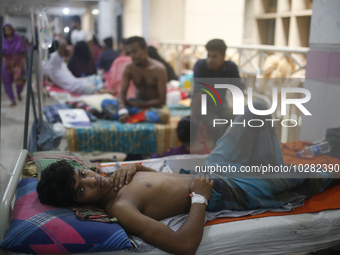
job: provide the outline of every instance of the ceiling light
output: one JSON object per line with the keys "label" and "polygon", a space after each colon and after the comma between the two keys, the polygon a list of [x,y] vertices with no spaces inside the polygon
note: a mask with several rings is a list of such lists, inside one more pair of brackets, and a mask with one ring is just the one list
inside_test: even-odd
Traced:
{"label": "ceiling light", "polygon": [[68,8],[64,8],[63,10],[63,14],[66,14],[64,15],[69,14],[69,9]]}
{"label": "ceiling light", "polygon": [[98,15],[100,13],[99,9],[93,9],[92,12],[93,15]]}
{"label": "ceiling light", "polygon": [[65,27],[64,29],[64,33],[68,33],[70,29],[68,28],[70,27]]}

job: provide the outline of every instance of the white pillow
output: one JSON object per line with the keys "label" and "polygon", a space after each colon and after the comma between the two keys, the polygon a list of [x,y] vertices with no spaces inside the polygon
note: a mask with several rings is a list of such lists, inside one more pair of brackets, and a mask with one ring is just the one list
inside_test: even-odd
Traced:
{"label": "white pillow", "polygon": [[101,113],[102,113],[102,109],[101,105],[103,100],[108,99],[113,99],[117,100],[117,98],[110,94],[106,93],[107,94],[98,94],[92,95],[85,97],[82,98],[81,101],[82,102],[92,107],[97,110]]}

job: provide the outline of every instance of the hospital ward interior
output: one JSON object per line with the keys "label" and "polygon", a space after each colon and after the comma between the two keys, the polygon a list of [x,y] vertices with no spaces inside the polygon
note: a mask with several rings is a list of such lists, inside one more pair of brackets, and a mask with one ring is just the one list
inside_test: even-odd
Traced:
{"label": "hospital ward interior", "polygon": [[0,0],[0,81],[0,254],[87,254],[118,255],[130,252],[148,255],[175,254],[191,255],[244,254],[340,255],[340,0],[41,0]]}

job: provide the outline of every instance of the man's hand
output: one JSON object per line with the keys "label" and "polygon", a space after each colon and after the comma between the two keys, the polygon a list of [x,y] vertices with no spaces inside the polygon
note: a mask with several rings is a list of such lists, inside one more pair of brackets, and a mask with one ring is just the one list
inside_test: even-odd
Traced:
{"label": "man's hand", "polygon": [[121,114],[123,115],[119,115],[119,121],[122,123],[127,123],[129,120],[129,114]]}
{"label": "man's hand", "polygon": [[128,164],[115,171],[110,177],[114,186],[114,190],[117,190],[123,187],[123,185],[127,185],[138,170],[139,168],[140,170],[140,165],[138,164]]}
{"label": "man's hand", "polygon": [[191,192],[195,192],[197,194],[204,196],[207,200],[208,201],[211,196],[214,183],[215,182],[208,177],[197,175],[192,183],[190,188]]}

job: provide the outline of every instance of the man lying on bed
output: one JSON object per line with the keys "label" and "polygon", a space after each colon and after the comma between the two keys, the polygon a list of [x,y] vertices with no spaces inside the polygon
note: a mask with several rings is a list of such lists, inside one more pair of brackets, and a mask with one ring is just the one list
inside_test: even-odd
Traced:
{"label": "man lying on bed", "polygon": [[[317,173],[318,178],[299,179],[277,178],[233,178],[224,173],[207,177],[166,173],[159,173],[149,168],[136,164],[127,165],[117,171],[109,178],[103,177],[88,169],[73,169],[67,162],[59,162],[51,165],[42,172],[42,177],[37,188],[40,202],[57,206],[70,206],[76,203],[96,205],[104,209],[110,217],[116,217],[127,232],[138,236],[148,243],[165,251],[177,254],[194,254],[199,246],[203,233],[205,211],[219,211],[224,209],[235,210],[248,210],[262,208],[278,208],[288,203],[292,203],[312,196],[335,184],[330,173]],[[218,142],[216,147],[207,159],[206,165],[212,165],[217,163],[221,166],[230,164],[235,166],[261,164],[279,165],[284,164],[275,129],[270,123],[265,121],[265,125],[259,128],[244,127],[240,125],[229,127],[225,134]],[[181,213],[189,213],[188,217],[184,224],[175,232],[158,221]],[[235,121],[248,120],[255,117],[246,107],[245,116],[238,116]],[[261,109],[262,105],[256,104],[255,109]],[[258,118],[265,119],[269,116],[255,116]]]}

